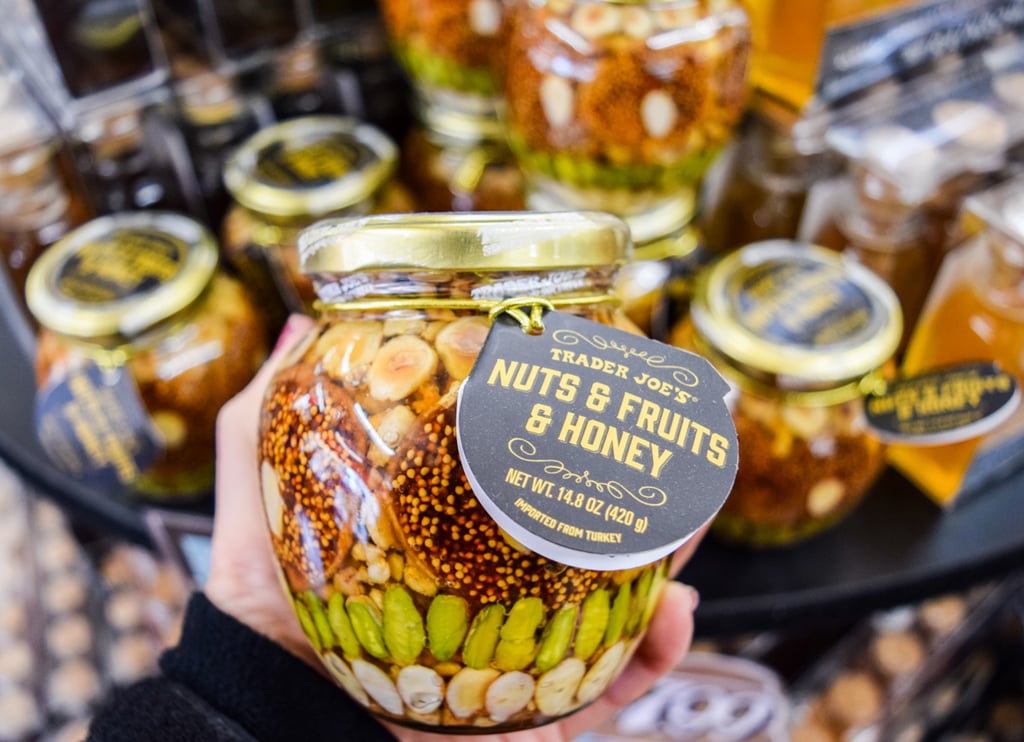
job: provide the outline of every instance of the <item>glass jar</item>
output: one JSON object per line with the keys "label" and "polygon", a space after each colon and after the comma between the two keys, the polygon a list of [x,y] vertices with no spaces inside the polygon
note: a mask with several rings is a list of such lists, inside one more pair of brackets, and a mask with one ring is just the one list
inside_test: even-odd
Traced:
{"label": "glass jar", "polygon": [[420,211],[518,211],[524,208],[523,181],[522,173],[507,146],[501,126],[496,117],[467,116],[456,111],[426,108],[420,111],[422,125],[413,128],[405,140],[402,155],[402,178],[412,191]]}
{"label": "glass jar", "polygon": [[89,211],[73,183],[61,141],[55,129],[32,102],[16,82],[0,73],[0,213],[0,255],[16,294],[23,302],[25,280],[31,266],[41,252],[68,231],[86,220]]}
{"label": "glass jar", "polygon": [[380,7],[394,53],[405,70],[418,94],[430,104],[474,114],[494,114],[498,99],[497,71],[506,31],[506,0],[382,0]]}
{"label": "glass jar", "polygon": [[86,183],[94,211],[98,213],[117,213],[122,211],[147,208],[183,211],[190,210],[185,186],[171,164],[162,160],[163,152],[155,152],[152,147],[167,147],[166,142],[148,142],[146,128],[153,111],[142,100],[130,99],[87,112],[75,124],[74,137],[79,146],[78,167]]}
{"label": "glass jar", "polygon": [[224,164],[234,149],[273,118],[266,101],[240,94],[232,77],[206,69],[192,72],[177,84],[175,90],[178,113],[175,124],[184,140],[187,151],[187,158],[203,202],[205,222],[212,225],[220,224],[226,212],[230,199],[225,189],[222,176]]}
{"label": "glass jar", "polygon": [[282,363],[268,389],[261,418],[259,454],[264,501],[274,549],[301,625],[335,681],[382,719],[435,732],[505,732],[551,722],[596,698],[616,676],[643,630],[669,557],[627,571],[595,571],[555,563],[515,541],[486,513],[468,482],[454,434],[459,393],[489,330],[488,309],[515,296],[545,297],[562,311],[637,331],[609,300],[616,270],[628,252],[628,231],[620,221],[606,214],[520,214],[386,216],[324,223],[303,236],[303,269],[315,276],[323,308],[318,323]]}
{"label": "glass jar", "polygon": [[824,249],[785,240],[772,240],[748,246],[721,259],[699,277],[688,317],[674,328],[669,342],[705,354],[734,387],[732,409],[739,441],[739,469],[733,491],[712,527],[724,539],[756,546],[788,545],[833,525],[859,503],[885,465],[883,445],[866,430],[862,399],[893,367],[891,359],[903,330],[898,301],[890,288],[868,270]]}
{"label": "glass jar", "polygon": [[[978,223],[979,233],[947,254],[909,344],[901,369],[906,376],[964,362],[988,360],[997,362],[1004,371],[1015,376],[1018,385],[1024,386],[1024,178],[1018,177],[967,199],[965,212]],[[1024,407],[1020,407],[993,431],[958,442],[931,446],[892,445],[887,449],[890,462],[938,503],[951,506],[964,493],[975,492],[1021,465],[1024,455]]]}
{"label": "glass jar", "polygon": [[143,427],[152,432],[156,451],[124,485],[131,485],[140,495],[163,500],[191,499],[207,493],[212,485],[215,423],[219,408],[245,386],[266,357],[265,332],[255,309],[239,282],[217,273],[217,245],[205,227],[184,216],[163,212],[127,212],[91,220],[52,246],[30,270],[27,287],[28,304],[40,325],[36,373],[40,399],[91,366],[129,382],[115,388],[117,403],[127,411],[138,402]]}
{"label": "glass jar", "polygon": [[766,115],[751,115],[740,136],[735,154],[731,157],[720,194],[701,219],[707,250],[716,255],[723,255],[748,244],[769,239],[795,239],[798,235],[809,190],[813,183],[830,175],[833,169],[833,157],[818,146],[796,136],[792,127],[785,127]]}
{"label": "glass jar", "polygon": [[934,261],[924,236],[924,224],[921,212],[913,206],[894,201],[873,204],[867,199],[861,199],[850,183],[839,203],[843,204],[825,223],[814,238],[816,244],[840,252],[866,266],[893,288],[899,298],[904,321],[904,329],[899,348],[901,353],[916,323],[934,276]]}
{"label": "glass jar", "polygon": [[389,185],[397,163],[398,150],[393,141],[377,128],[346,117],[312,116],[281,123],[257,132],[232,154],[224,168],[224,181],[236,204],[227,217],[222,241],[226,259],[253,290],[268,313],[271,324],[276,325],[286,316],[285,310],[310,313],[315,296],[311,281],[299,271],[297,240],[300,230],[326,216],[361,215],[377,210],[408,210],[408,202]]}
{"label": "glass jar", "polygon": [[[684,191],[676,198],[668,200],[655,209],[625,218],[635,247],[631,259],[619,269],[614,289],[621,302],[622,311],[649,337],[663,340],[671,326],[669,318],[683,315],[689,300],[692,278],[706,257],[701,248],[698,234],[693,225],[695,203],[690,193]],[[542,191],[533,191],[527,197],[528,208],[540,211],[557,211],[568,207],[556,202]]]}
{"label": "glass jar", "polygon": [[711,4],[692,0],[571,0],[567,2],[542,1],[516,4],[508,42],[504,89],[510,144],[533,185],[576,207],[603,209],[622,216],[645,210],[681,188],[693,188],[731,133],[746,105],[746,70],[750,47],[748,19],[740,3],[727,0]]}

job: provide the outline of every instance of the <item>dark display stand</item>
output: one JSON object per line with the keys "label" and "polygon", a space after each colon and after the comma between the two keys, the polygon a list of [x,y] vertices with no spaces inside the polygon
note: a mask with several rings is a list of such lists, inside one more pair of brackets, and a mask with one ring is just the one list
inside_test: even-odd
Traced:
{"label": "dark display stand", "polygon": [[[1020,515],[1024,500],[1024,473],[1016,474],[965,505],[945,514],[898,474],[887,471],[857,511],[835,529],[790,549],[758,551],[726,546],[709,537],[680,578],[698,588],[703,599],[697,615],[698,631],[704,635],[731,634],[826,621],[852,620],[878,608],[900,604],[1003,575],[1024,565],[1024,521]],[[64,475],[51,464],[37,442],[32,427],[34,381],[29,334],[17,321],[0,322],[0,347],[6,348],[0,368],[0,457],[20,471],[29,482],[65,505],[74,516],[108,533],[144,544],[150,540],[141,505],[128,497],[94,492]],[[10,320],[17,308],[6,302],[3,315]],[[209,503],[189,512],[210,513]]]}

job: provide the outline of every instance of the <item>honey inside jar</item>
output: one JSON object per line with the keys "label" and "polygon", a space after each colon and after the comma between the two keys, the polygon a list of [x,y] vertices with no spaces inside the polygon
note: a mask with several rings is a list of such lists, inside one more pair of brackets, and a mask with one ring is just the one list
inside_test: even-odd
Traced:
{"label": "honey inside jar", "polygon": [[891,359],[903,330],[898,300],[890,288],[864,267],[844,263],[837,255],[821,248],[780,239],[751,244],[724,258],[699,276],[689,316],[674,327],[669,342],[705,353],[734,387],[732,407],[740,449],[740,462],[734,489],[712,527],[724,539],[755,546],[782,546],[801,540],[837,523],[859,503],[885,465],[883,444],[867,431],[862,398],[894,368]]}
{"label": "honey inside jar", "polygon": [[668,577],[669,556],[630,570],[604,571],[568,566],[542,556],[508,536],[484,510],[466,477],[455,435],[459,392],[489,332],[487,307],[516,296],[545,297],[561,310],[635,332],[635,327],[608,301],[616,269],[626,256],[629,234],[623,222],[603,214],[493,214],[384,216],[334,222],[312,228],[303,236],[303,266],[318,286],[320,322],[283,362],[269,386],[261,418],[259,453],[264,501],[275,552],[301,625],[333,678],[357,700],[386,720],[441,733],[507,732],[547,723],[595,700],[607,687],[628,660],[651,615],[661,583]]}

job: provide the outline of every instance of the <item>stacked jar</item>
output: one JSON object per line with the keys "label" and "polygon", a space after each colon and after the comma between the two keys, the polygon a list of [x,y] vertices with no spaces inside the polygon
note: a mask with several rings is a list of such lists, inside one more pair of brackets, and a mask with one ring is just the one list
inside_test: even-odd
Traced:
{"label": "stacked jar", "polygon": [[405,193],[391,182],[397,161],[397,148],[390,138],[377,128],[346,117],[315,116],[295,119],[261,130],[243,143],[228,160],[224,173],[225,183],[235,202],[224,221],[222,242],[226,260],[258,296],[272,331],[279,330],[288,311],[311,312],[315,295],[310,282],[299,270],[297,240],[300,230],[327,216],[355,216],[377,211],[409,211],[410,204]]}
{"label": "stacked jar", "polygon": [[731,0],[708,2],[693,0],[573,0],[558,2],[544,0],[516,5],[510,25],[504,80],[505,113],[510,144],[527,177],[528,203],[545,203],[545,208],[587,208],[608,211],[629,221],[636,244],[663,242],[681,227],[674,223],[659,234],[650,233],[665,212],[685,213],[684,230],[692,219],[697,190],[704,173],[729,138],[745,107],[747,90],[747,61],[750,49],[749,19],[739,3]]}
{"label": "stacked jar", "polygon": [[740,462],[734,489],[712,527],[727,540],[755,546],[781,546],[797,542],[836,524],[861,501],[885,466],[884,446],[868,429],[862,403],[866,395],[879,388],[896,369],[892,359],[901,335],[902,319],[897,297],[884,282],[868,270],[825,249],[786,240],[774,240],[751,244],[725,257],[700,275],[689,315],[672,330],[671,343],[706,355],[735,388],[731,404],[739,441]]}
{"label": "stacked jar", "polygon": [[213,236],[199,223],[175,213],[148,211],[126,212],[95,219],[69,233],[41,256],[30,272],[26,288],[28,304],[40,325],[37,362],[37,433],[56,464],[78,477],[96,483],[98,474],[112,468],[117,475],[102,484],[127,486],[148,497],[169,501],[197,498],[210,492],[213,481],[215,423],[219,408],[246,385],[266,357],[265,331],[255,308],[240,283],[217,271],[217,247]]}

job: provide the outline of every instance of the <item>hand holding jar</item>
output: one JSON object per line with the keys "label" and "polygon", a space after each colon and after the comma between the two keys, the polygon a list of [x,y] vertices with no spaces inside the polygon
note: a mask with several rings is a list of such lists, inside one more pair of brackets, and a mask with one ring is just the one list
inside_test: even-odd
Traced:
{"label": "hand holding jar", "polygon": [[[250,384],[223,408],[218,420],[217,500],[210,576],[206,586],[206,594],[216,606],[320,669],[324,668],[295,617],[295,610],[279,589],[279,574],[266,526],[266,518],[257,495],[260,485],[257,460],[258,422],[262,399],[275,371],[295,355],[316,331],[313,320],[295,315],[288,323],[273,355]],[[562,721],[556,730],[548,729],[523,738],[524,742],[548,737],[552,732],[567,740],[601,724],[619,709],[645,693],[661,677],[681,660],[689,645],[693,625],[691,616],[699,600],[695,591],[677,582],[667,582],[642,642],[617,681],[586,710]],[[693,538],[677,552],[670,571],[677,571],[693,553],[700,539]],[[403,742],[413,742],[427,738],[419,731],[388,725],[388,730]]]}
{"label": "hand holding jar", "polygon": [[[626,223],[599,212],[384,215],[323,222],[303,232],[300,245],[303,272],[313,277],[319,299],[319,322],[279,365],[265,396],[259,424],[259,479],[269,531],[289,601],[322,665],[348,694],[382,720],[432,732],[515,731],[552,723],[598,701],[641,648],[660,595],[687,549],[722,502],[735,473],[735,457],[698,451],[701,442],[736,450],[723,434],[733,426],[722,398],[726,385],[705,360],[679,352],[679,359],[640,335],[617,308],[610,286],[630,247]],[[680,393],[686,413],[647,398],[650,375],[681,378],[694,394]],[[548,495],[506,483],[527,476]],[[561,422],[550,426],[538,421],[545,408]],[[700,441],[682,440],[699,427]],[[493,419],[498,409],[509,426]]]}

